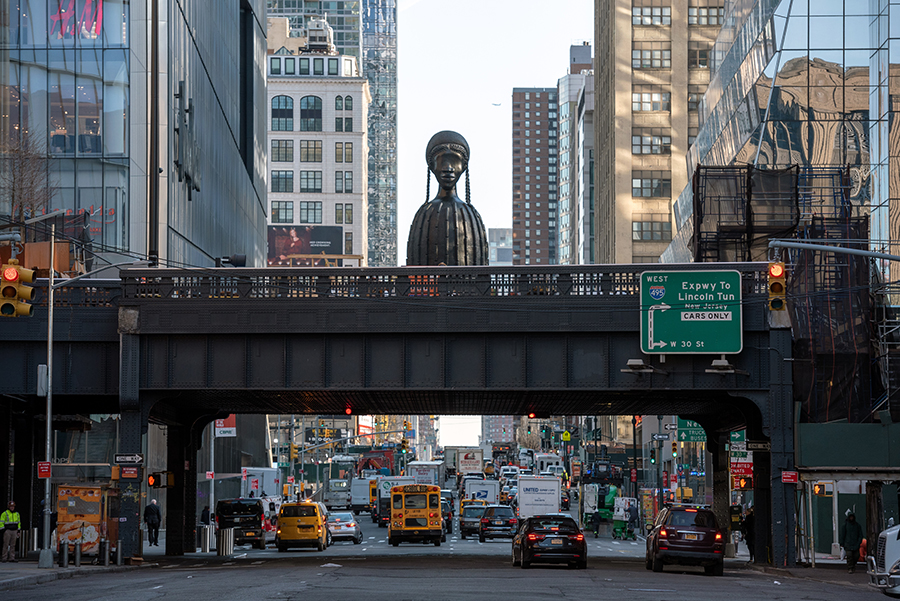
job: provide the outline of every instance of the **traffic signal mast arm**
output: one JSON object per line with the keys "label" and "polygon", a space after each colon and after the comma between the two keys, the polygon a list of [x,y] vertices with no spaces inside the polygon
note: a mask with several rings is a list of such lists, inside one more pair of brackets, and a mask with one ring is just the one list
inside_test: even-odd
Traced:
{"label": "traffic signal mast arm", "polygon": [[384,435],[385,434],[400,433],[404,433],[404,430],[395,430],[391,431],[380,431],[376,433],[361,434],[335,439],[333,439],[326,443],[322,443],[312,446],[302,448],[301,451],[305,453],[316,449],[328,447],[336,443],[341,442],[348,441],[360,438],[365,438]]}

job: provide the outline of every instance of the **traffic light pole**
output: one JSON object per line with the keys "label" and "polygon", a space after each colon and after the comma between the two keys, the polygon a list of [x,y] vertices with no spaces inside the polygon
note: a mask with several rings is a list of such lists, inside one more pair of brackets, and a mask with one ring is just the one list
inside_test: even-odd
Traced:
{"label": "traffic light pole", "polygon": [[[657,441],[653,441],[654,445],[659,447],[657,466],[657,475],[659,504],[658,505],[660,511],[663,506],[664,499],[661,476],[662,466],[662,448],[661,443]],[[662,423],[663,417],[662,415],[658,415],[658,433],[662,435]]]}
{"label": "traffic light pole", "polygon": [[[50,267],[48,293],[48,327],[47,350],[47,383],[45,461],[52,466],[52,419],[53,343],[54,306],[55,240],[55,221],[51,225],[50,254]],[[50,545],[51,511],[51,478],[47,477],[45,481],[45,491],[43,519],[43,535],[42,546],[39,557],[39,568],[51,568],[53,564],[53,555]]]}

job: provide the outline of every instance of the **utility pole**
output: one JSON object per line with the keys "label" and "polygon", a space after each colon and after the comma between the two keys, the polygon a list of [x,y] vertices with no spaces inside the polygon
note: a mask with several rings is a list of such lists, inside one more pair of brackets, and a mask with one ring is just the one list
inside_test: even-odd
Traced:
{"label": "utility pole", "polygon": [[[295,439],[295,414],[291,414],[289,447],[288,450],[290,463],[289,474],[290,476],[295,477],[295,455],[294,451]],[[295,485],[291,484],[286,478],[286,482],[289,486],[289,493],[288,497],[290,497],[290,493],[292,493]]]}
{"label": "utility pole", "polygon": [[[660,441],[654,441],[652,444],[656,446],[658,451],[657,456],[658,457],[657,464],[657,479],[659,494],[658,492],[659,504],[658,506],[661,511],[663,505],[663,492],[661,476],[662,466],[662,457]],[[662,421],[663,417],[662,415],[658,415],[658,433],[662,435]]]}
{"label": "utility pole", "polygon": [[[632,420],[633,432],[632,452],[633,456],[633,468],[636,475],[637,471],[636,438],[636,430],[637,416],[633,416]],[[633,498],[638,499],[638,493],[637,486],[638,488],[637,477],[632,483]],[[629,480],[631,476],[631,474],[629,470]]]}

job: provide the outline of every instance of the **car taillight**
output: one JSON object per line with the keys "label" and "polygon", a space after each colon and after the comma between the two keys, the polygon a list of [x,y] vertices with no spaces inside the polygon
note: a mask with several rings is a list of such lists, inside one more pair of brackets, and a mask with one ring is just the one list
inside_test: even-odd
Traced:
{"label": "car taillight", "polygon": [[482,524],[489,524],[490,520],[486,518],[482,518],[481,521]]}
{"label": "car taillight", "polygon": [[573,540],[580,541],[584,540],[584,538],[583,534],[579,534],[575,535],[570,535],[569,538]]}
{"label": "car taillight", "polygon": [[722,538],[722,534],[718,532],[717,532],[715,536],[715,540],[721,540]]}
{"label": "car taillight", "polygon": [[664,528],[659,531],[659,535],[662,537],[667,537],[667,532]]}
{"label": "car taillight", "polygon": [[517,519],[515,518],[511,518],[510,520],[509,518],[509,522],[512,526],[512,524],[517,524]]}
{"label": "car taillight", "polygon": [[539,535],[532,533],[528,535],[528,540],[531,541],[542,540],[544,537],[544,535]]}

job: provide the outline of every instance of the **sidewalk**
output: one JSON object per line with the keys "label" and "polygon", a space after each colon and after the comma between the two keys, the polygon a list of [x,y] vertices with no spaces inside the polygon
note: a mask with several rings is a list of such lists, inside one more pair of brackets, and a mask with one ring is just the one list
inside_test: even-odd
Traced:
{"label": "sidewalk", "polygon": [[[861,561],[856,566],[854,574],[849,573],[846,561],[841,558],[822,553],[816,553],[816,567],[812,568],[808,563],[803,565],[787,568],[780,568],[772,566],[753,564],[745,564],[747,568],[774,576],[790,577],[814,580],[824,583],[845,585],[877,592],[874,588],[869,586],[865,562]],[[745,545],[741,545],[743,549],[743,557],[750,559]],[[740,553],[737,558],[742,558]]]}
{"label": "sidewalk", "polygon": [[70,563],[69,568],[60,568],[55,560],[53,568],[43,569],[38,568],[38,552],[32,552],[27,559],[19,559],[17,563],[0,563],[0,591],[18,589],[57,580],[94,574],[120,572],[152,566],[146,563],[141,566],[121,566],[111,565],[107,567],[100,565],[94,566],[89,563],[92,558],[84,558],[81,567],[76,568]]}

